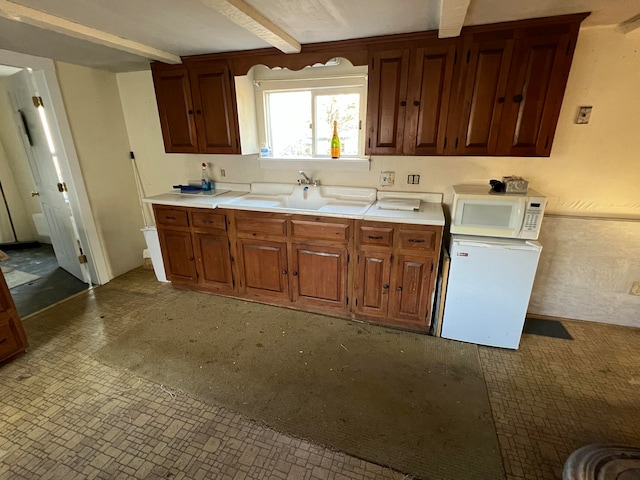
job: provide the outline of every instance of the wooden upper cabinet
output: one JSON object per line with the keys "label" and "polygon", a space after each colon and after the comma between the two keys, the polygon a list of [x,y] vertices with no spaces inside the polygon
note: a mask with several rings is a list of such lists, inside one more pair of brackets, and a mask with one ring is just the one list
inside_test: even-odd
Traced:
{"label": "wooden upper cabinet", "polygon": [[404,153],[411,155],[431,155],[442,153],[445,149],[447,120],[449,111],[449,102],[452,89],[454,66],[456,59],[457,40],[437,40],[416,49],[412,52],[406,112],[404,144]]}
{"label": "wooden upper cabinet", "polygon": [[235,83],[227,61],[199,61],[178,65],[168,65],[158,62],[151,64],[165,148],[166,153],[187,153],[234,154],[241,153],[238,120],[238,112],[235,94]]}
{"label": "wooden upper cabinet", "polygon": [[369,69],[367,153],[381,155],[429,155],[443,152],[445,147],[445,134],[456,52],[458,40],[440,40],[434,39],[414,42],[415,46],[385,50],[373,47],[371,51]]}
{"label": "wooden upper cabinet", "polygon": [[452,109],[459,113],[450,130],[456,133],[452,153],[462,155],[549,156],[572,59],[580,23],[584,16],[577,15],[564,22],[551,22],[544,26],[527,25],[496,31],[488,30],[466,36],[459,80],[460,92]]}
{"label": "wooden upper cabinet", "polygon": [[198,144],[188,69],[183,65],[169,65],[154,63],[152,67],[152,72],[165,150],[168,153],[198,153]]}
{"label": "wooden upper cabinet", "polygon": [[376,51],[372,53],[369,66],[368,108],[367,119],[368,125],[366,151],[370,154],[385,154],[389,155],[402,154],[405,114],[407,99],[407,89],[409,70],[409,49],[393,49]]}
{"label": "wooden upper cabinet", "polygon": [[545,156],[549,155],[573,54],[579,24],[565,24],[541,29],[526,29],[522,31],[516,41],[510,79],[506,94],[506,98],[501,125],[498,149],[499,154],[518,156]]}
{"label": "wooden upper cabinet", "polygon": [[465,40],[461,70],[461,90],[459,94],[456,111],[460,114],[453,125],[457,130],[453,146],[455,155],[480,155],[494,154],[496,150],[500,126],[500,121],[505,98],[510,64],[514,45],[513,30],[496,33],[483,33],[468,36]]}
{"label": "wooden upper cabinet", "polygon": [[237,125],[237,110],[233,92],[232,79],[229,68],[226,62],[203,62],[202,64],[190,66],[189,69],[196,123],[198,132],[199,148],[199,153],[226,153],[230,154],[239,153],[239,141]]}

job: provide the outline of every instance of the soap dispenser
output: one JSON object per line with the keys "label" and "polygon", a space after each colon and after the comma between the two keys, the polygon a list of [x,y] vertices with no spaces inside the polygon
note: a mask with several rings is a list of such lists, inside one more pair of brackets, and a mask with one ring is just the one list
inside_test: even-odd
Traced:
{"label": "soap dispenser", "polygon": [[212,190],[213,186],[208,174],[207,168],[207,164],[203,162],[202,164],[201,187],[203,191],[208,191]]}

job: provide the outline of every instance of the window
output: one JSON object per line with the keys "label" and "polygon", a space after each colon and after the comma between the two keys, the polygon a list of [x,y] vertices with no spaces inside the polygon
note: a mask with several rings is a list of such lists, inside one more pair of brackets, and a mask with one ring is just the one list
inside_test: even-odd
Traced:
{"label": "window", "polygon": [[[333,122],[337,120],[338,134],[341,144],[341,157],[361,158],[364,153],[364,126],[366,98],[366,76],[360,68],[348,66],[358,71],[348,75],[327,75],[327,70],[335,67],[322,67],[308,67],[300,72],[291,72],[287,70],[274,71],[261,67],[268,72],[268,78],[261,78],[261,70],[255,73],[256,100],[261,144],[270,148],[272,157],[284,159],[291,158],[330,158],[330,142],[333,132]],[[306,78],[292,78],[296,75],[305,75]]]}

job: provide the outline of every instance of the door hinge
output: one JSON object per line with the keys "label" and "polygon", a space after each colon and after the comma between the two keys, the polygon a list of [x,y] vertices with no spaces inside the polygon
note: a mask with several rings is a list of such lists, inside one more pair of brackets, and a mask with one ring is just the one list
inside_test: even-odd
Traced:
{"label": "door hinge", "polygon": [[36,108],[39,107],[44,107],[44,103],[43,102],[42,97],[38,96],[33,96],[32,99],[33,103]]}
{"label": "door hinge", "polygon": [[61,182],[63,183],[57,183],[57,187],[58,191],[62,193],[62,192],[66,192],[68,191],[67,186],[65,182]]}
{"label": "door hinge", "polygon": [[362,120],[359,120],[359,130],[362,130]]}
{"label": "door hinge", "polygon": [[86,264],[87,262],[87,258],[85,254],[82,254],[78,256],[78,260],[80,264]]}

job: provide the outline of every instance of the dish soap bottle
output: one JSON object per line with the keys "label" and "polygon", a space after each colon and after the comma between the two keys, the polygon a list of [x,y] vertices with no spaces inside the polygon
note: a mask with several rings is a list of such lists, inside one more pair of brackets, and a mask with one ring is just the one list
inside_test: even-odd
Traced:
{"label": "dish soap bottle", "polygon": [[333,135],[331,141],[331,147],[330,149],[332,158],[336,159],[340,157],[340,151],[341,147],[340,142],[337,131],[337,121],[334,121],[333,124],[334,129],[333,130]]}
{"label": "dish soap bottle", "polygon": [[202,164],[201,187],[203,191],[208,191],[212,190],[212,183],[210,180],[207,170],[207,164],[203,162]]}

